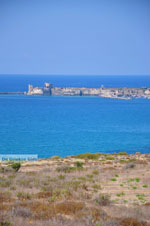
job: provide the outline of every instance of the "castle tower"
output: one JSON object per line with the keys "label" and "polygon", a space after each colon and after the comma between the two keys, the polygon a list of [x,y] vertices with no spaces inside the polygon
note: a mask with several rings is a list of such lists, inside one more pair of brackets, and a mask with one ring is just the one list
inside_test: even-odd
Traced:
{"label": "castle tower", "polygon": [[52,83],[45,83],[44,86],[45,84],[44,89],[44,94],[47,95],[51,95],[51,88],[53,87]]}
{"label": "castle tower", "polygon": [[52,83],[45,83],[45,88],[52,88],[53,84],[52,86]]}
{"label": "castle tower", "polygon": [[33,86],[29,84],[28,87],[28,93],[30,94],[33,90]]}

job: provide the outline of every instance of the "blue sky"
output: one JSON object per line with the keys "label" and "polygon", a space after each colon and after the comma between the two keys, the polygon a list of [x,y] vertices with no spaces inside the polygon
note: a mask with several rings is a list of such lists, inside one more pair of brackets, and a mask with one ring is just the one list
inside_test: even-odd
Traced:
{"label": "blue sky", "polygon": [[12,0],[0,0],[0,74],[40,74],[93,75],[150,75],[150,0]]}

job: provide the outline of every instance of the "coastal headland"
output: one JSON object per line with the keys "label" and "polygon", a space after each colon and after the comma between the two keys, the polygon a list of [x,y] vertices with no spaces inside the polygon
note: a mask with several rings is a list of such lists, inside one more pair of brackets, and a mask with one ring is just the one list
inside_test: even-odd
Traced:
{"label": "coastal headland", "polygon": [[129,154],[121,152],[112,154],[94,153],[86,153],[62,158],[58,156],[54,156],[46,159],[39,159],[36,161],[25,161],[20,163],[8,161],[0,162],[0,221],[1,225],[14,225],[23,226],[32,225],[36,226],[49,225],[54,226],[58,225],[75,226],[130,226],[150,226],[150,154]]}

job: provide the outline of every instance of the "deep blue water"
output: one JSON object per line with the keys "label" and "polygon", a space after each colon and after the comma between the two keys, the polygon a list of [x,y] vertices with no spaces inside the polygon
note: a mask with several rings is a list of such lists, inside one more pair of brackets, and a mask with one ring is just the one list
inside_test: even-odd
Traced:
{"label": "deep blue water", "polygon": [[[86,152],[114,152],[125,151],[129,153],[141,152],[146,153],[150,153],[150,100],[142,99],[135,99],[130,101],[110,99],[105,99],[97,97],[52,97],[0,95],[0,154],[37,154],[41,157],[48,157],[54,155],[66,156]],[[104,84],[105,87],[138,87],[145,86],[150,87],[150,76],[38,76],[0,75],[0,91],[27,91],[27,85],[30,83],[34,85],[42,86],[44,82],[51,82],[56,86],[98,87]]]}

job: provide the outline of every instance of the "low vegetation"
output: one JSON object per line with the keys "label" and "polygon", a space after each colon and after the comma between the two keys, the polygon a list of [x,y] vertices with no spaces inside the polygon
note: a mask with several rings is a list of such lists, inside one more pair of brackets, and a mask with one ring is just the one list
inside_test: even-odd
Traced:
{"label": "low vegetation", "polygon": [[6,162],[0,163],[0,226],[26,226],[30,225],[39,226],[54,226],[58,225],[63,226],[128,226],[148,226],[150,223],[150,168],[150,155],[130,155],[122,152],[117,154],[87,153],[75,156],[63,158],[55,156],[46,160],[40,160],[36,162]]}
{"label": "low vegetation", "polygon": [[19,162],[14,162],[16,163],[11,163],[10,165],[16,172],[19,171],[20,167],[21,167],[21,163]]}
{"label": "low vegetation", "polygon": [[101,155],[101,153],[85,153],[81,154],[78,155],[72,157],[74,158],[81,159],[97,160],[98,160]]}

